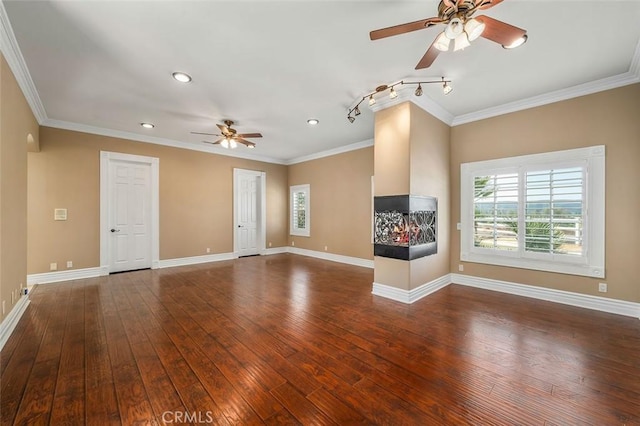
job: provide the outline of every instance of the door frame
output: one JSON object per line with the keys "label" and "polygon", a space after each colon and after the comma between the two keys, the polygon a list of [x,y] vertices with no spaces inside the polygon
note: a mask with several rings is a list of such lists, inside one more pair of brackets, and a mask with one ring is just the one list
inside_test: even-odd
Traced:
{"label": "door frame", "polygon": [[234,168],[233,172],[233,252],[235,257],[238,257],[238,246],[237,231],[238,223],[237,216],[239,201],[238,192],[239,186],[238,182],[240,174],[248,174],[257,178],[257,190],[258,216],[257,244],[258,252],[261,255],[265,253],[266,239],[266,172],[238,168]]}
{"label": "door frame", "polygon": [[149,231],[151,235],[151,269],[159,268],[159,158],[105,151],[100,151],[100,270],[100,276],[110,275],[110,240],[109,221],[110,201],[109,186],[111,179],[109,166],[112,160],[147,164],[151,166],[150,203],[151,213],[151,225]]}

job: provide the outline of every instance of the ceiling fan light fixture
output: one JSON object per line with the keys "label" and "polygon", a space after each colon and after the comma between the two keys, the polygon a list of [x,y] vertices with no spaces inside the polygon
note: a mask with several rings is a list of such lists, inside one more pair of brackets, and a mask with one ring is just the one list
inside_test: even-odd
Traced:
{"label": "ceiling fan light fixture", "polygon": [[238,147],[237,142],[233,139],[231,139],[229,143],[229,147],[232,149],[234,149]]}
{"label": "ceiling fan light fixture", "polygon": [[189,75],[183,72],[176,72],[172,73],[173,78],[178,81],[184,83],[188,83],[192,81],[192,77]]}
{"label": "ceiling fan light fixture", "polygon": [[252,149],[256,148],[255,147],[255,144],[251,144],[253,145],[247,145],[247,148]]}
{"label": "ceiling fan light fixture", "polygon": [[226,138],[222,140],[220,144],[221,144],[222,147],[228,149],[229,147],[229,140]]}
{"label": "ceiling fan light fixture", "polygon": [[373,97],[373,95],[371,95],[370,94],[368,103],[370,107],[374,105],[375,105],[376,101]]}
{"label": "ceiling fan light fixture", "polygon": [[524,35],[513,41],[511,44],[507,45],[502,45],[503,48],[508,49],[513,49],[519,47],[525,43],[528,39],[528,38],[527,34],[524,34]]}
{"label": "ceiling fan light fixture", "polygon": [[483,32],[486,26],[485,23],[478,20],[474,18],[470,18],[465,24],[464,29],[467,34],[469,42],[476,40]]}
{"label": "ceiling fan light fixture", "polygon": [[451,40],[456,39],[459,35],[463,33],[464,28],[462,22],[459,18],[453,18],[448,24],[444,31],[444,35]]}
{"label": "ceiling fan light fixture", "polygon": [[415,91],[415,96],[422,96],[423,92],[421,85],[422,84],[418,84],[418,86]]}
{"label": "ceiling fan light fixture", "polygon": [[448,51],[450,46],[451,40],[446,36],[445,32],[442,32],[437,38],[435,42],[434,43],[434,47],[440,51],[444,52]]}
{"label": "ceiling fan light fixture", "polygon": [[463,32],[455,38],[454,43],[454,52],[457,51],[465,49],[466,47],[470,46],[469,40],[466,33],[464,32]]}

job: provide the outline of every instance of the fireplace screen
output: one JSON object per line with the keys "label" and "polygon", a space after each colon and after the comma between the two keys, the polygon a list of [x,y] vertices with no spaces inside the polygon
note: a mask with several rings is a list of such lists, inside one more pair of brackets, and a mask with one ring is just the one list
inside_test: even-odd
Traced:
{"label": "fireplace screen", "polygon": [[405,260],[411,260],[437,253],[437,199],[433,197],[403,196],[393,196],[375,197],[374,202],[375,214],[374,255]]}

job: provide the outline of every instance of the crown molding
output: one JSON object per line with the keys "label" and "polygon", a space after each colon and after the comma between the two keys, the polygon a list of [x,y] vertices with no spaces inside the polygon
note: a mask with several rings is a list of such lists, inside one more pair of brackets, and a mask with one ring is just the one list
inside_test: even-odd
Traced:
{"label": "crown molding", "polygon": [[536,96],[489,108],[457,116],[453,120],[451,125],[455,126],[493,117],[553,103],[599,92],[638,83],[640,82],[640,39],[636,46],[634,54],[627,72],[617,75],[559,90]]}
{"label": "crown molding", "polygon": [[[443,108],[430,97],[423,92],[423,96],[416,97],[413,90],[399,89],[395,92],[399,94],[396,98],[392,99],[388,96],[377,98],[375,104],[370,108],[375,112],[377,112],[406,101],[412,102],[419,107],[444,123],[451,126],[455,118],[453,114]],[[423,86],[423,91],[427,90],[432,84],[442,83],[433,79],[435,83],[428,83]],[[405,78],[406,81],[417,80],[414,78]],[[400,88],[403,86],[395,86]]]}
{"label": "crown molding", "polygon": [[229,150],[218,150],[213,147],[177,141],[168,139],[142,135],[130,132],[108,129],[60,120],[46,119],[41,125],[54,128],[98,135],[153,144],[208,153],[245,159],[269,163],[286,165],[285,161],[271,157],[250,154],[241,151]]}
{"label": "crown molding", "polygon": [[374,139],[368,139],[363,141],[340,147],[333,149],[323,151],[313,154],[299,157],[288,160],[283,164],[290,165],[318,159],[348,152],[372,146],[374,145]]}
{"label": "crown molding", "polygon": [[0,48],[26,99],[38,123],[41,124],[47,119],[46,111],[37,91],[19,47],[3,3],[4,2],[0,1]]}

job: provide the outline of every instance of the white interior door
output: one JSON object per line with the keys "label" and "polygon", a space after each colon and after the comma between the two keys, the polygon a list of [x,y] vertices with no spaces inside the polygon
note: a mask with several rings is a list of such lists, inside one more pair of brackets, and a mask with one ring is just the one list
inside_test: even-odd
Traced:
{"label": "white interior door", "polygon": [[117,160],[111,160],[109,166],[109,205],[110,259],[109,272],[116,272],[149,268],[152,266],[151,209],[151,164]]}
{"label": "white interior door", "polygon": [[263,223],[263,201],[262,190],[264,178],[263,172],[239,169],[234,169],[234,251],[237,256],[246,256],[259,254],[264,247],[262,221]]}

